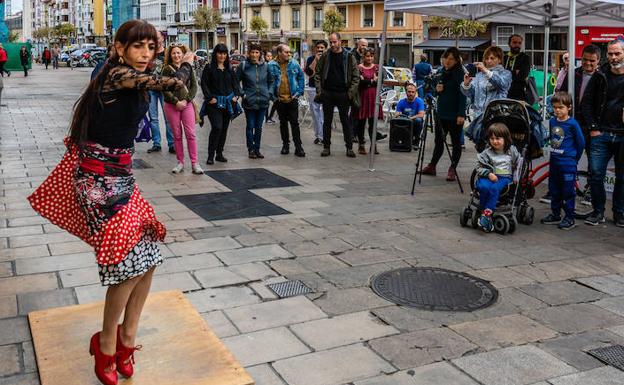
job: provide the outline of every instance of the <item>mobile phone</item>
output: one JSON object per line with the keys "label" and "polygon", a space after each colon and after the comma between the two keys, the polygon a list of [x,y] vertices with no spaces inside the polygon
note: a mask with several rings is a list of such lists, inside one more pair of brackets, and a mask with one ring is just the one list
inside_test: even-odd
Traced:
{"label": "mobile phone", "polygon": [[471,63],[466,65],[466,68],[470,77],[475,77],[477,73],[478,70],[476,65]]}

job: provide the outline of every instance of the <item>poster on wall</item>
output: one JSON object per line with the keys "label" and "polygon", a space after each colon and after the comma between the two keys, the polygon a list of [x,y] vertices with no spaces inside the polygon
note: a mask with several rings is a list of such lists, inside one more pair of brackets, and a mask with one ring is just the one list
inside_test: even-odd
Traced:
{"label": "poster on wall", "polygon": [[178,42],[185,45],[185,46],[189,47],[189,34],[187,33],[179,33],[177,39]]}

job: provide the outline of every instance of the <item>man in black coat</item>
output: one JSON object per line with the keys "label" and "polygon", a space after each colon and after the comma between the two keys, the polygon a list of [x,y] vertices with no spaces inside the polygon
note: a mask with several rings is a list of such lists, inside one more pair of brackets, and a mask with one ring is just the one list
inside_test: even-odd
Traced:
{"label": "man in black coat", "polygon": [[511,86],[508,92],[508,98],[523,101],[527,101],[528,99],[527,95],[528,79],[531,65],[529,56],[525,53],[521,51],[523,37],[517,34],[514,34],[509,37],[508,42],[510,50],[504,57],[504,67],[512,73],[512,81]]}

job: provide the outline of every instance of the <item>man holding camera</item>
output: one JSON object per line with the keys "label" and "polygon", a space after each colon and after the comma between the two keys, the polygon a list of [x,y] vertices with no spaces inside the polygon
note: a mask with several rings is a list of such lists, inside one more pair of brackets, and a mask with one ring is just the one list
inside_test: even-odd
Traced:
{"label": "man holding camera", "polygon": [[423,120],[425,113],[425,108],[424,101],[417,96],[417,89],[416,85],[412,83],[408,83],[405,87],[406,97],[398,102],[396,109],[396,117],[403,116],[409,118],[412,122],[413,131],[412,144],[416,150],[418,147],[423,124]]}
{"label": "man holding camera", "polygon": [[617,227],[624,227],[624,36],[609,43],[607,48],[608,62],[593,74],[586,87],[581,103],[581,109],[585,123],[589,127],[591,140],[590,149],[590,165],[591,171],[589,179],[590,183],[593,212],[584,222],[590,225],[598,225],[606,221],[604,216],[606,197],[604,181],[609,160],[613,157],[615,165],[615,184],[613,194],[613,218]]}
{"label": "man holding camera", "polygon": [[359,106],[359,86],[360,76],[355,57],[343,48],[339,33],[335,32],[329,36],[331,48],[320,57],[317,64],[315,74],[315,83],[317,91],[316,101],[322,101],[324,115],[323,136],[324,148],[320,156],[325,157],[330,155],[332,121],[334,108],[338,108],[346,149],[346,156],[352,158],[356,156],[352,149],[353,132],[351,122],[348,116],[350,105]]}

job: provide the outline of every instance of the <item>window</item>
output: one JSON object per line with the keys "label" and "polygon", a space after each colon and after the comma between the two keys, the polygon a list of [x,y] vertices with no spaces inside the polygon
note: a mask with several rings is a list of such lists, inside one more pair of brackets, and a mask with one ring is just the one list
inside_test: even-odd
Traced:
{"label": "window", "polygon": [[496,45],[500,47],[504,47],[508,46],[508,40],[511,35],[514,34],[514,27],[512,26],[498,26],[497,29],[497,43]]}
{"label": "window", "polygon": [[166,20],[167,8],[167,4],[165,3],[161,3],[161,20]]}
{"label": "window", "polygon": [[374,5],[372,4],[363,4],[362,7],[362,26],[365,27],[373,27],[374,23]]}
{"label": "window", "polygon": [[295,29],[299,29],[300,27],[300,9],[297,9],[293,8],[292,11],[292,28]]}
{"label": "window", "polygon": [[323,9],[321,8],[315,8],[314,11],[314,28],[321,28],[323,20]]}
{"label": "window", "polygon": [[280,28],[280,13],[279,9],[273,9],[272,12],[272,28],[275,29]]}
{"label": "window", "polygon": [[398,12],[394,11],[393,14],[392,25],[395,27],[400,27],[404,26],[404,13],[402,12]]}
{"label": "window", "polygon": [[343,17],[345,22],[345,27],[347,23],[347,7],[345,6],[339,6],[338,5],[337,10]]}
{"label": "window", "polygon": [[261,14],[259,10],[253,10],[253,17],[260,17],[260,13]]}

